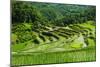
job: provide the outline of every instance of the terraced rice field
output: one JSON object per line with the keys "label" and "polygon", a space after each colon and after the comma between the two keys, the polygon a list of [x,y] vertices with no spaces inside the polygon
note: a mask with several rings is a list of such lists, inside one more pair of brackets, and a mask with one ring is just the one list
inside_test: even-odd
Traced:
{"label": "terraced rice field", "polygon": [[11,62],[12,60],[11,64],[14,65],[20,65],[37,64],[41,64],[58,63],[72,62],[89,61],[95,61],[96,57],[95,59],[95,45],[96,47],[95,42],[95,25],[94,25],[90,22],[94,22],[92,21],[88,21],[88,22],[80,24],[70,24],[69,26],[63,27],[45,27],[41,29],[40,30],[39,32],[35,30],[39,30],[37,29],[32,31],[32,33],[35,33],[35,38],[32,39],[23,43],[11,45],[12,51],[12,57]]}

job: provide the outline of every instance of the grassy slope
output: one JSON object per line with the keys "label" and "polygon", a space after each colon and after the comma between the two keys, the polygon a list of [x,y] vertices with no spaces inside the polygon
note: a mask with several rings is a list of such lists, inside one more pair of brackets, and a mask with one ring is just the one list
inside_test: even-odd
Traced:
{"label": "grassy slope", "polygon": [[[75,42],[72,43],[72,46],[75,47],[73,51],[73,49],[70,44],[69,46],[67,42],[66,44],[66,38],[64,38],[60,36],[59,37],[60,39],[56,41],[48,43],[37,45],[36,46],[31,43],[31,41],[26,42],[21,44],[13,45],[12,46],[12,51],[13,49],[12,56],[12,65],[21,65],[36,64],[41,64],[56,63],[60,63],[69,62],[73,62],[88,61],[95,61],[96,57],[95,59],[95,46],[94,46],[95,44],[93,40],[89,39],[88,38],[89,43],[88,47],[79,49],[75,49],[80,46],[77,46],[77,40],[73,37],[70,39],[74,39]],[[93,32],[94,34],[95,30],[95,26],[90,25],[89,21],[88,23],[80,24],[78,25],[83,26],[86,28],[90,28]],[[69,39],[68,39],[69,41],[71,40]],[[92,29],[93,27],[93,31]],[[25,45],[26,44],[28,45]]]}
{"label": "grassy slope", "polygon": [[38,64],[47,64],[51,63],[49,64],[54,63],[58,63],[73,62],[79,62],[84,61],[82,62],[87,61],[95,61],[96,58],[95,53],[95,47],[91,47],[93,48],[86,48],[81,50],[71,51],[59,52],[55,52],[51,53],[53,52],[49,53],[35,53],[21,54],[17,55],[19,54],[16,55],[12,55],[13,58],[12,59],[13,63],[12,61],[12,65],[23,65]]}

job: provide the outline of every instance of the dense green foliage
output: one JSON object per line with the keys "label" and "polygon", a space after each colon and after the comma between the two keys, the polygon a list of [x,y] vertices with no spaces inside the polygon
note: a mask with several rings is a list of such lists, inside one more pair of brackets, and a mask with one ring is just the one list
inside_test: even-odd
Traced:
{"label": "dense green foliage", "polygon": [[12,22],[15,23],[31,22],[35,25],[42,25],[40,24],[44,25],[55,24],[55,25],[64,26],[68,24],[76,23],[80,23],[90,20],[94,20],[95,22],[95,16],[96,18],[95,13],[95,6],[77,5],[72,5],[68,4],[70,5],[60,4],[55,4],[51,3],[53,4],[47,3],[39,3],[33,2],[35,3],[29,2],[24,2],[16,1],[18,2],[14,2],[12,5]]}
{"label": "dense green foliage", "polygon": [[[12,25],[11,44],[12,52],[11,52],[13,57],[12,60],[12,65],[34,64],[53,63],[68,62],[72,62],[77,61],[75,62],[84,61],[94,61],[95,59],[95,39],[96,41],[95,32],[96,34],[95,29],[96,16],[95,12],[96,10],[95,6],[83,5],[62,4],[48,3],[27,2],[22,1],[16,1],[12,2]],[[49,58],[53,58],[54,59],[49,59]],[[68,58],[64,57],[67,56]],[[74,58],[73,56],[74,53]],[[20,54],[20,58],[19,56]],[[56,57],[58,58],[55,58]],[[58,59],[59,58],[61,59]]]}

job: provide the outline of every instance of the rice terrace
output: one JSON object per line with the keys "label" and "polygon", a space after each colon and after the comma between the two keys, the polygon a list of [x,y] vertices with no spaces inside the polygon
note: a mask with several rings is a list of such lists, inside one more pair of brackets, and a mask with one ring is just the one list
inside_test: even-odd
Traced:
{"label": "rice terrace", "polygon": [[11,37],[11,53],[12,57],[11,58],[11,64],[12,66],[29,65],[46,64],[63,63],[76,62],[80,62],[95,61],[96,59],[96,6],[90,5],[84,5],[68,4],[52,3],[48,3],[25,1],[12,1],[12,18]]}

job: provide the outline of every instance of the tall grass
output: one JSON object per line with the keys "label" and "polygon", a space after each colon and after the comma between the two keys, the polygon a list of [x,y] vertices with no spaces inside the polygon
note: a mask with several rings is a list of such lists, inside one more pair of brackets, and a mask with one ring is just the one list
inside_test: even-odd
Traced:
{"label": "tall grass", "polygon": [[16,54],[12,55],[11,64],[13,65],[11,66],[16,65],[30,65],[33,64],[31,65],[38,64],[44,64],[59,63],[63,63],[67,62],[65,63],[74,62],[80,62],[84,61],[82,62],[87,61],[95,61],[96,59],[96,55],[95,57],[96,53],[95,55],[96,51],[95,53],[95,48],[93,47],[89,48],[87,48],[79,50],[70,51],[58,52],[44,53],[30,53],[26,54],[28,53],[24,54],[26,53],[20,54]]}

